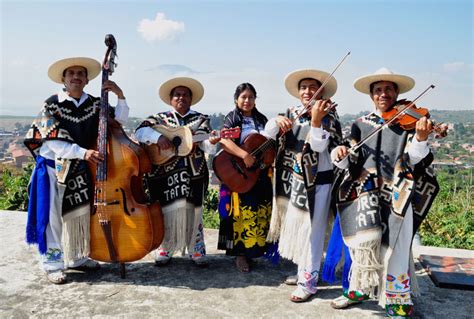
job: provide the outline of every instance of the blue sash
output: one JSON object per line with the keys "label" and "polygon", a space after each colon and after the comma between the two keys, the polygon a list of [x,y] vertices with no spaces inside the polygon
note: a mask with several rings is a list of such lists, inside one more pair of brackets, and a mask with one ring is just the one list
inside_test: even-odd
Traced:
{"label": "blue sash", "polygon": [[322,275],[322,280],[329,283],[334,283],[336,279],[335,276],[336,267],[342,255],[342,250],[344,249],[345,260],[344,265],[342,280],[342,285],[344,290],[347,290],[349,287],[349,273],[352,261],[351,260],[349,251],[347,246],[344,244],[342,236],[340,223],[339,218],[339,214],[337,214],[334,224],[332,232],[328,245],[326,252],[326,257],[323,268]]}
{"label": "blue sash", "polygon": [[46,229],[49,222],[49,213],[50,209],[49,205],[50,197],[50,191],[49,178],[47,170],[47,166],[54,168],[54,161],[45,158],[41,156],[36,156],[36,166],[32,176],[29,191],[28,218],[26,229],[26,240],[28,244],[38,244],[38,247],[40,254],[45,254],[47,250],[46,235]]}

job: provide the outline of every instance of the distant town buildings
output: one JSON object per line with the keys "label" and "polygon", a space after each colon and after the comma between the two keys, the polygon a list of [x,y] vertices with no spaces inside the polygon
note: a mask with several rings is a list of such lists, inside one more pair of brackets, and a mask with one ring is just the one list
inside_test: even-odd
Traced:
{"label": "distant town buildings", "polygon": [[[465,137],[466,132],[472,135],[473,127],[474,123],[459,124],[447,123],[449,127],[448,138],[438,139],[431,139],[430,145],[435,155],[435,161],[433,164],[435,168],[451,168],[455,169],[466,168],[471,168],[474,164],[474,142]],[[12,129],[8,130],[0,126],[0,164],[12,165],[20,168],[25,165],[33,162],[33,158],[30,153],[23,144],[23,140],[29,127],[28,120],[21,123],[9,123]],[[135,128],[141,120],[136,118],[131,118],[124,129],[133,140],[133,132]],[[344,121],[342,129],[344,137],[349,135],[353,118],[349,121]],[[219,183],[215,176],[212,176],[211,184],[215,184]],[[214,123],[215,127],[219,127],[222,123]],[[216,117],[216,119],[223,120]]]}

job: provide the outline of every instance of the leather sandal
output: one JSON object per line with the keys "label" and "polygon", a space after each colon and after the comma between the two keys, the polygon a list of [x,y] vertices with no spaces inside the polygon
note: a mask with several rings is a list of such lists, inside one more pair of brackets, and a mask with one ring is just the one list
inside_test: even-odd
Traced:
{"label": "leather sandal", "polygon": [[351,306],[352,305],[361,303],[361,301],[354,301],[350,299],[343,295],[342,295],[337,298],[331,301],[331,304],[330,304],[333,309],[345,309]]}
{"label": "leather sandal", "polygon": [[306,291],[302,288],[299,285],[293,292],[291,295],[290,299],[292,302],[299,303],[308,301],[313,294]]}
{"label": "leather sandal", "polygon": [[49,271],[46,272],[46,276],[49,281],[54,284],[64,284],[66,281],[66,275],[62,269],[59,270]]}

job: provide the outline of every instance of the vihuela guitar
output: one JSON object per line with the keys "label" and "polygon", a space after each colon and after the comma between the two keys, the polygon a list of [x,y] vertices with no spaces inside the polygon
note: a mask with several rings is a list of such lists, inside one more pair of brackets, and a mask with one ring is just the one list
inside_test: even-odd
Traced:
{"label": "vihuela guitar", "polygon": [[[190,129],[184,126],[178,127],[171,127],[160,125],[155,129],[170,140],[174,147],[167,149],[160,149],[157,144],[145,145],[145,148],[150,157],[153,164],[158,165],[162,164],[177,156],[186,156],[190,154],[193,148],[194,143],[205,141],[211,137],[211,134],[201,134],[193,135]],[[215,136],[223,138],[236,138],[240,137],[240,127],[235,128],[221,129]]]}

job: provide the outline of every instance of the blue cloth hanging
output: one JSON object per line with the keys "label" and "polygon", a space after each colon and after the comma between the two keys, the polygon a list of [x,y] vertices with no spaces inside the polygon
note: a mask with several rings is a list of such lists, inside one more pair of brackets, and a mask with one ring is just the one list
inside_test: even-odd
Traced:
{"label": "blue cloth hanging", "polygon": [[339,214],[337,214],[333,227],[331,235],[326,252],[326,258],[324,263],[323,270],[321,275],[323,281],[330,283],[334,283],[336,279],[335,274],[337,265],[342,255],[343,245],[344,245],[341,231],[339,218]]}
{"label": "blue cloth hanging", "polygon": [[267,243],[266,246],[266,250],[264,254],[264,258],[269,261],[270,261],[272,265],[278,265],[280,260],[280,255],[278,251],[278,242],[274,242],[276,243]]}
{"label": "blue cloth hanging", "polygon": [[50,189],[49,178],[47,170],[47,166],[54,168],[54,161],[45,158],[41,156],[36,156],[36,166],[33,173],[30,185],[29,192],[28,214],[26,230],[26,240],[28,244],[38,244],[38,247],[40,254],[45,254],[47,250],[46,235],[46,229],[49,222],[49,213],[50,209],[49,205],[50,199]]}

